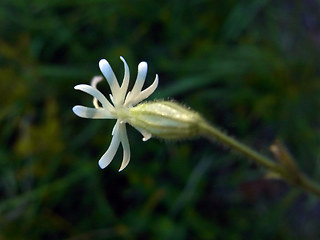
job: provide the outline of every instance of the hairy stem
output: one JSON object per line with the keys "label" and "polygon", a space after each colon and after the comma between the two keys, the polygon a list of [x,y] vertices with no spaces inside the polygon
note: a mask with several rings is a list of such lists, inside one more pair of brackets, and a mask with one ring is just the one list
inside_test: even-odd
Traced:
{"label": "hairy stem", "polygon": [[286,168],[282,163],[278,163],[267,157],[261,154],[249,147],[230,137],[224,133],[205,122],[201,122],[199,125],[200,129],[204,136],[211,140],[220,142],[228,146],[232,149],[237,151],[244,155],[248,158],[265,167],[272,172],[277,174],[281,176],[281,178],[294,185],[298,186],[303,189],[320,197],[320,186],[316,183],[304,175],[300,171],[294,173],[290,172],[290,168]]}

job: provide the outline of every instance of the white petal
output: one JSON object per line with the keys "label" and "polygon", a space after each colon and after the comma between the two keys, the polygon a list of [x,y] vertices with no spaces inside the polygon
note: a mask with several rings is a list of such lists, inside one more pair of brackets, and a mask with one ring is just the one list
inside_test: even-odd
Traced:
{"label": "white petal", "polygon": [[100,75],[98,76],[94,76],[91,81],[91,86],[95,88],[97,88],[97,84],[101,82],[103,79],[104,78]]}
{"label": "white petal", "polygon": [[118,149],[120,142],[119,124],[119,123],[117,120],[116,127],[117,125],[116,130],[112,138],[112,140],[108,149],[105,153],[100,159],[98,163],[100,167],[102,169],[106,167],[110,164],[114,157]]}
{"label": "white petal", "polygon": [[111,119],[115,118],[108,110],[99,108],[101,109],[83,107],[85,106],[76,105],[78,106],[74,106],[72,110],[78,116],[84,118],[103,119]]}
{"label": "white petal", "polygon": [[152,134],[148,132],[141,128],[134,126],[133,127],[139,131],[143,136],[142,140],[145,141],[149,140],[152,136]]}
{"label": "white petal", "polygon": [[136,81],[134,86],[132,90],[132,92],[140,92],[142,88],[145,81],[146,76],[147,72],[148,66],[146,62],[140,62],[138,66],[138,73]]}
{"label": "white petal", "polygon": [[[90,85],[95,88],[97,88],[97,84],[101,82],[103,79],[103,78],[100,74],[99,76],[95,76],[91,79],[91,83]],[[102,107],[99,106],[98,99],[94,97],[93,99],[93,103],[94,107],[98,109]]]}
{"label": "white petal", "polygon": [[146,76],[148,67],[146,62],[141,62],[138,66],[138,73],[136,81],[130,95],[129,95],[125,101],[125,105],[130,105],[132,101],[140,92],[142,88],[145,81]]}
{"label": "white petal", "polygon": [[119,170],[119,172],[123,170],[128,164],[130,160],[130,147],[127,135],[126,126],[125,124],[120,124],[119,129],[120,135],[120,139],[123,149],[123,158],[121,166]]}
{"label": "white petal", "polygon": [[119,93],[120,87],[117,80],[115,75],[110,65],[107,60],[103,59],[102,58],[99,62],[99,66],[101,71],[105,77],[109,84],[112,94],[115,96]]}
{"label": "white petal", "polygon": [[117,123],[121,121],[119,120],[118,119],[112,130],[112,134],[111,132],[112,136],[113,136],[118,129],[118,124]]}
{"label": "white petal", "polygon": [[124,77],[121,87],[122,98],[122,102],[123,102],[125,95],[128,89],[129,81],[130,77],[130,73],[129,68],[124,58],[122,57],[119,58],[122,60],[122,61],[124,65],[125,73],[124,72]]}
{"label": "white petal", "polygon": [[109,96],[112,102],[115,103],[114,99],[112,94],[109,94]]}
{"label": "white petal", "polygon": [[111,104],[101,92],[97,89],[89,85],[84,84],[80,84],[75,86],[74,89],[79,90],[80,90],[89,94],[98,100],[102,105],[105,108],[109,111],[111,112],[115,110]]}
{"label": "white petal", "polygon": [[147,88],[138,94],[138,96],[133,99],[132,99],[131,103],[133,104],[131,105],[134,105],[142,101],[147,98],[154,92],[158,85],[158,76],[156,73],[156,77],[153,83]]}

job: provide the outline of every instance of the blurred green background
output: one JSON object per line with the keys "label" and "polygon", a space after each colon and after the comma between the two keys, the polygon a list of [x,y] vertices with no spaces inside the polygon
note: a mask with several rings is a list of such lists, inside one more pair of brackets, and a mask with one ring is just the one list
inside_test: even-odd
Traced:
{"label": "blurred green background", "polygon": [[[145,86],[150,86],[157,72],[160,78],[159,87],[151,98],[164,99],[175,99],[202,113],[210,122],[270,157],[269,147],[275,139],[281,139],[295,157],[301,169],[315,180],[320,182],[320,69],[320,0],[263,0],[247,1],[225,0],[164,0],[160,1],[142,0],[2,0],[0,5],[0,239],[66,239],[73,240],[96,239],[218,239],[231,240],[250,239],[271,240],[320,239],[320,203],[318,199],[280,181],[265,179],[266,171],[219,144],[213,145],[204,139],[170,142],[152,139],[144,143],[140,134],[128,126],[128,132],[131,149],[131,162],[125,170],[118,173],[122,158],[121,148],[110,166],[102,171],[96,163],[109,146],[114,121],[82,119],[74,115],[71,109],[76,104],[91,105],[92,99],[87,95],[73,89],[74,84],[89,83],[92,76],[99,74],[98,61],[104,57],[110,62],[119,80],[123,80],[123,68],[119,55],[127,59],[134,80],[138,63],[144,60],[150,65]],[[109,88],[105,80],[99,87],[108,96]]]}

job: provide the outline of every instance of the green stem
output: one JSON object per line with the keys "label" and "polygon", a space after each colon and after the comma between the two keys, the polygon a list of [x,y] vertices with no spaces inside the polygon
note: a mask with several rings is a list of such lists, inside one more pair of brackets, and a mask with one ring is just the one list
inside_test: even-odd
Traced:
{"label": "green stem", "polygon": [[267,168],[271,171],[280,175],[284,179],[293,184],[302,188],[303,189],[320,197],[320,188],[318,184],[308,178],[300,172],[296,176],[292,176],[292,175],[286,167],[274,161],[269,158],[262,155],[256,151],[249,147],[230,137],[224,133],[205,122],[199,123],[200,129],[204,136],[205,136],[211,140],[218,141],[241,153],[247,157],[251,159],[257,163]]}
{"label": "green stem", "polygon": [[293,182],[291,183],[297,186],[298,186],[306,191],[314,194],[320,197],[320,188],[318,184],[306,176],[302,174],[301,174],[297,182]]}

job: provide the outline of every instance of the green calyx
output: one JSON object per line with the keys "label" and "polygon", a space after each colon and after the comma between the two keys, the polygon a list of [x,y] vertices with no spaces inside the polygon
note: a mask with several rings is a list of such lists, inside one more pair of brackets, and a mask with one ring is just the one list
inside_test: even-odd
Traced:
{"label": "green calyx", "polygon": [[167,139],[179,139],[195,137],[195,136],[200,135],[200,123],[203,123],[204,121],[201,116],[197,113],[175,102],[169,101],[155,101],[153,102],[148,102],[142,103],[134,107],[130,108],[129,113],[129,117],[128,122],[134,127],[142,129],[156,137]]}

